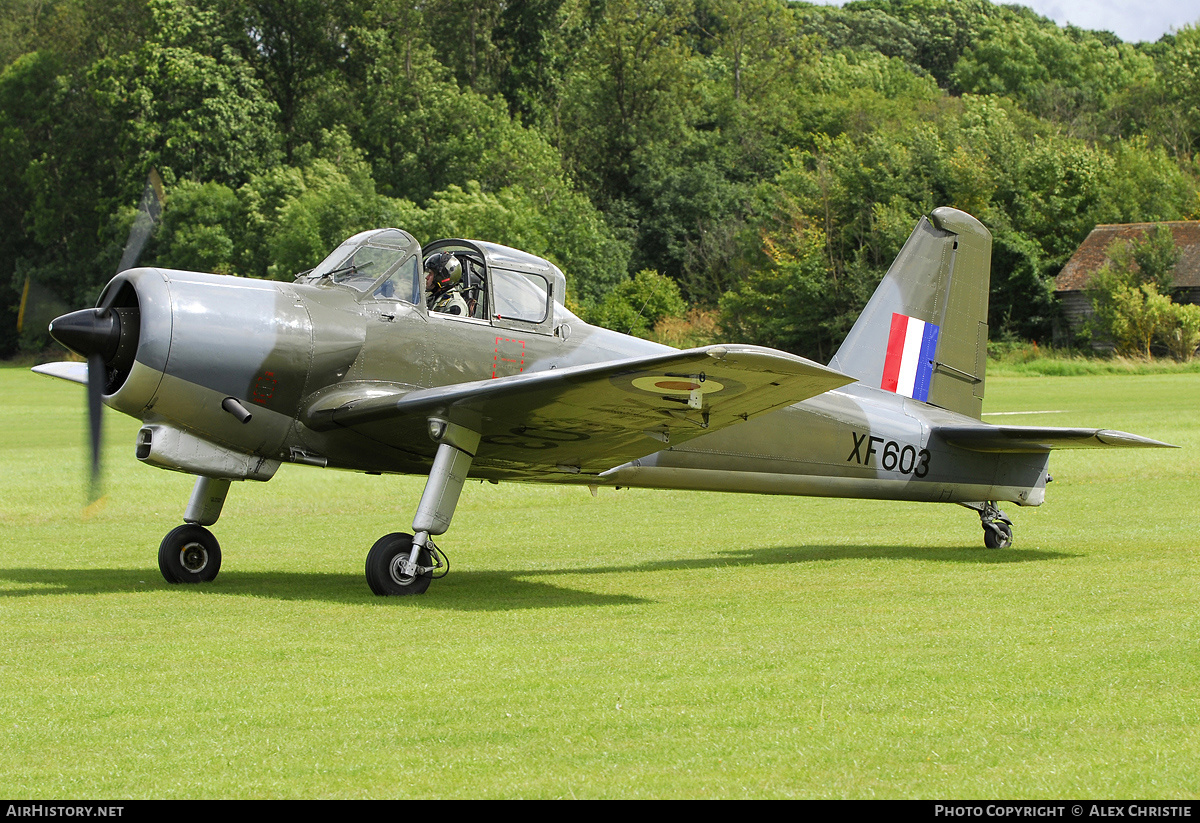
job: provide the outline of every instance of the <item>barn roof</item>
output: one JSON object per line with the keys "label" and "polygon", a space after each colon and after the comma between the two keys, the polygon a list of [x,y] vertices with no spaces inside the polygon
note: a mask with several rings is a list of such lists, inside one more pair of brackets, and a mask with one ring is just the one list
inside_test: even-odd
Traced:
{"label": "barn roof", "polygon": [[1174,273],[1173,287],[1200,288],[1200,221],[1165,221],[1161,223],[1104,224],[1096,226],[1068,261],[1056,278],[1056,292],[1084,290],[1092,274],[1101,268],[1108,258],[1108,250],[1115,241],[1138,241],[1158,225],[1165,225],[1171,229],[1176,246],[1181,254]]}

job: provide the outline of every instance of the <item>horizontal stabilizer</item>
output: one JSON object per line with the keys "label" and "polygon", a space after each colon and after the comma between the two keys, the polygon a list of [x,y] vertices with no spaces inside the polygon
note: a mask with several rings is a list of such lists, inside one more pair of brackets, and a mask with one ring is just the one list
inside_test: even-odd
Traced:
{"label": "horizontal stabilizer", "polygon": [[57,378],[84,385],[88,384],[88,366],[87,362],[61,361],[32,366],[32,371],[36,373]]}
{"label": "horizontal stabilizer", "polygon": [[994,426],[981,424],[977,426],[945,427],[937,430],[948,444],[969,450],[996,453],[1021,453],[1042,452],[1058,449],[1117,448],[1123,447],[1146,448],[1178,448],[1170,444],[1126,432],[1103,429],[1021,426]]}

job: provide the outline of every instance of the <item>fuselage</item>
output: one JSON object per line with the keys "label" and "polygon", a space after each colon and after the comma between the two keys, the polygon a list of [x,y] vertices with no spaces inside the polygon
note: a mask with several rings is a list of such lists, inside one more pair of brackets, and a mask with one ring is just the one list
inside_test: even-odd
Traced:
{"label": "fuselage", "polygon": [[[339,405],[344,397],[415,390],[667,352],[669,347],[588,325],[555,300],[537,321],[498,317],[453,317],[429,311],[424,305],[358,291],[330,281],[285,283],[149,268],[119,274],[108,289],[118,289],[117,307],[135,307],[140,314],[140,334],[133,364],[105,396],[105,403],[144,422],[137,456],[159,467],[238,479],[268,479],[283,461],[374,473],[429,473],[429,444],[384,444],[353,430],[309,426],[314,415]],[[972,419],[858,383],[619,465],[601,474],[552,474],[491,463],[481,454],[470,468],[472,478],[949,502],[1006,500],[1029,506],[1042,503],[1048,455],[976,453],[944,443],[938,427]],[[231,397],[253,413],[245,423],[221,406]],[[554,449],[554,440],[528,436],[529,450]]]}

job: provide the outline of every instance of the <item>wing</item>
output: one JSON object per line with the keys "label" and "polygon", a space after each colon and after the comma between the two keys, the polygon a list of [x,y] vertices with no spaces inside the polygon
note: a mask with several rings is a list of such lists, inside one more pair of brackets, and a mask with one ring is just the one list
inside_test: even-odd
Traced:
{"label": "wing", "polygon": [[692,438],[743,421],[853,382],[854,378],[801,357],[761,347],[724,345],[559,369],[408,392],[371,386],[325,398],[305,412],[304,422],[316,431],[346,427],[386,445],[433,454],[434,447],[426,432],[428,417],[440,417],[480,432],[483,438],[473,464],[473,473],[484,466],[521,476],[557,472],[594,474]]}
{"label": "wing", "polygon": [[1109,448],[1116,447],[1156,447],[1175,448],[1175,446],[1148,438],[1120,431],[1101,429],[1022,426],[979,426],[942,427],[938,431],[949,444],[974,451],[987,452],[1042,452],[1057,449]]}

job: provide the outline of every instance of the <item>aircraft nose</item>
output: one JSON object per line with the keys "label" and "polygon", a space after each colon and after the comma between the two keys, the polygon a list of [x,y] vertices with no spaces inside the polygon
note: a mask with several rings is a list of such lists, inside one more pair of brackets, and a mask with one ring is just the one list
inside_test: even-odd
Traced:
{"label": "aircraft nose", "polygon": [[52,337],[67,348],[87,358],[98,354],[104,361],[111,361],[118,350],[121,338],[121,326],[118,313],[111,310],[104,312],[102,316],[96,308],[90,308],[77,311],[58,317],[51,322],[49,330]]}

